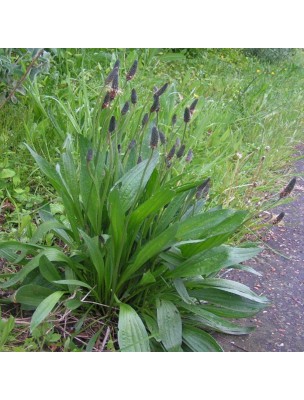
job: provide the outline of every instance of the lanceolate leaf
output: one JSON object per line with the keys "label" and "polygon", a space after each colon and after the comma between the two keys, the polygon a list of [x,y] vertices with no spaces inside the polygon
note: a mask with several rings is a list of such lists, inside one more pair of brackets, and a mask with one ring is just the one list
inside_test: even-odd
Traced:
{"label": "lanceolate leaf", "polygon": [[137,226],[142,223],[144,219],[155,212],[159,211],[162,207],[169,203],[174,196],[176,192],[168,189],[166,190],[159,191],[138,207],[133,213],[130,219],[129,228],[131,231]]}
{"label": "lanceolate leaf", "polygon": [[20,303],[24,305],[27,305],[36,307],[47,297],[55,291],[52,289],[34,284],[28,284],[30,285],[25,285],[18,289],[15,294],[14,296],[14,300],[16,303]]}
{"label": "lanceolate leaf", "polygon": [[98,285],[100,286],[102,281],[104,277],[104,268],[105,270],[102,251],[99,245],[97,237],[93,238],[89,237],[85,232],[81,231],[80,231],[88,250],[89,255],[92,261],[98,276]]}
{"label": "lanceolate leaf", "polygon": [[60,192],[62,188],[62,186],[59,178],[56,172],[49,162],[39,155],[33,150],[25,143],[25,145],[28,149],[38,165],[41,170],[48,178],[53,187]]}
{"label": "lanceolate leaf", "polygon": [[35,311],[32,317],[30,328],[31,332],[48,316],[65,292],[61,291],[58,291],[53,293],[43,300],[39,305]]}
{"label": "lanceolate leaf", "polygon": [[167,351],[181,351],[182,337],[182,322],[180,314],[178,310],[175,305],[171,302],[166,300],[160,300],[157,306],[157,319],[159,331],[160,338],[163,344]]}
{"label": "lanceolate leaf", "polygon": [[50,282],[61,279],[61,275],[53,264],[53,263],[49,261],[47,257],[44,255],[40,258],[39,263],[39,269],[42,276],[49,282]]}
{"label": "lanceolate leaf", "polygon": [[84,282],[78,280],[70,279],[65,279],[67,280],[62,280],[54,281],[54,283],[58,284],[74,286],[79,286],[84,287],[90,290],[93,290],[91,286]]}
{"label": "lanceolate leaf", "polygon": [[194,325],[201,327],[205,327],[221,332],[229,334],[237,335],[248,334],[255,328],[251,326],[247,327],[240,326],[233,323],[226,319],[220,317],[206,310],[202,307],[198,305],[192,305],[181,303],[180,306],[188,311],[188,321],[192,320]]}
{"label": "lanceolate leaf", "polygon": [[141,319],[134,309],[130,306],[126,304],[121,303],[120,308],[118,326],[118,341],[121,352],[150,352],[149,339],[147,332],[143,323]]}
{"label": "lanceolate leaf", "polygon": [[256,248],[239,248],[222,245],[222,246],[214,248],[208,251],[204,251],[189,258],[179,266],[172,271],[168,272],[167,276],[172,278],[183,277],[191,277],[199,275],[208,275],[214,272],[216,272],[231,265],[240,263],[256,256],[262,249]]}
{"label": "lanceolate leaf", "polygon": [[121,284],[127,280],[145,263],[153,257],[157,255],[162,251],[169,247],[174,243],[175,239],[174,239],[177,228],[177,225],[173,225],[158,236],[150,241],[145,245],[142,248],[137,254],[132,264],[127,267],[124,273],[121,278]]}
{"label": "lanceolate leaf", "polygon": [[223,351],[221,347],[215,340],[212,336],[205,332],[199,329],[189,325],[183,326],[183,340],[190,349],[195,352],[221,352]]}
{"label": "lanceolate leaf", "polygon": [[[256,302],[265,304],[269,303],[267,298],[263,296],[259,296],[251,290],[245,285],[231,280],[226,279],[214,278],[210,278],[201,280],[197,283],[192,284],[196,287],[196,290],[199,290],[199,288],[215,288],[219,290],[235,294]],[[191,286],[191,282],[189,282],[187,286]]]}
{"label": "lanceolate leaf", "polygon": [[236,230],[243,222],[247,213],[243,211],[227,210],[217,210],[215,211],[211,211],[196,215],[188,218],[180,224],[178,229],[177,236],[178,240],[200,239],[214,236],[228,232],[232,232]]}
{"label": "lanceolate leaf", "polygon": [[50,261],[59,261],[68,264],[73,269],[73,263],[69,257],[59,250],[55,248],[45,248],[40,250],[42,251],[29,261],[20,271],[15,274],[12,278],[5,282],[0,284],[0,288],[6,288],[11,286],[15,284],[26,277],[29,273],[38,267],[40,259],[44,254]]}
{"label": "lanceolate leaf", "polygon": [[138,195],[143,189],[146,185],[158,162],[159,154],[155,151],[152,158],[143,161],[134,167],[129,171],[120,179],[116,183],[114,187],[119,188],[120,197],[123,211],[127,211],[131,207]]}

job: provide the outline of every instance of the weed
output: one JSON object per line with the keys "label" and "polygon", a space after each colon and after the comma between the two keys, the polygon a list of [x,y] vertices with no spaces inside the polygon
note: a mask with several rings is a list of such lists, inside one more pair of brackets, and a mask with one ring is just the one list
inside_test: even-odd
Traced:
{"label": "weed", "polygon": [[[59,160],[55,167],[32,148],[26,145],[41,171],[47,178],[62,201],[64,212],[60,219],[46,206],[39,210],[41,223],[26,243],[15,241],[1,241],[0,255],[13,265],[20,265],[21,269],[0,285],[1,289],[19,285],[13,300],[29,310],[34,310],[30,326],[31,332],[35,335],[46,319],[52,317],[57,328],[73,313],[83,313],[82,323],[94,314],[102,318],[102,326],[94,332],[86,345],[89,350],[107,326],[113,332],[116,345],[122,351],[221,351],[220,347],[209,333],[214,330],[231,334],[247,334],[253,327],[241,327],[228,319],[252,316],[268,304],[267,298],[257,295],[244,285],[215,277],[222,268],[232,267],[258,254],[261,249],[250,247],[234,247],[224,244],[244,222],[247,212],[218,208],[207,210],[206,201],[210,180],[202,172],[198,178],[193,177],[192,164],[185,160],[185,150],[189,156],[192,132],[198,124],[194,113],[197,100],[189,106],[176,107],[170,100],[172,93],[167,83],[152,95],[148,93],[142,100],[139,96],[135,105],[126,107],[126,96],[130,99],[138,63],[134,62],[126,76],[125,81],[121,82],[119,63],[115,64],[93,106],[84,102],[84,108],[90,113],[78,114],[54,97],[54,103],[60,106],[60,116],[69,120],[73,127],[73,133],[67,135]],[[177,130],[170,122],[180,109],[184,113]],[[58,239],[51,246],[44,243],[49,231]],[[43,336],[40,349],[44,346],[47,337]],[[142,124],[142,119],[147,113],[149,117]],[[108,107],[103,107],[108,94]],[[160,127],[166,131],[160,135]]]}

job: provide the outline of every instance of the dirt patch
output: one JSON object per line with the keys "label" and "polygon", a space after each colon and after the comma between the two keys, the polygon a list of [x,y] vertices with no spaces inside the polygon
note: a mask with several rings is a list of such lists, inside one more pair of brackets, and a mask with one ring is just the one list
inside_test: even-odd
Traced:
{"label": "dirt patch", "polygon": [[[265,243],[265,249],[253,264],[254,268],[264,275],[260,277],[245,272],[235,271],[229,271],[224,277],[246,284],[257,293],[264,295],[272,302],[271,306],[249,320],[258,328],[252,333],[245,336],[232,336],[217,334],[216,338],[226,352],[295,352],[304,351],[304,214],[304,158],[295,163],[295,173],[297,177],[297,183],[293,192],[294,202],[276,208],[271,211],[276,214],[285,213],[283,226],[274,226],[270,236]],[[296,155],[304,155],[304,148],[302,147]],[[241,321],[248,326],[248,321]]]}

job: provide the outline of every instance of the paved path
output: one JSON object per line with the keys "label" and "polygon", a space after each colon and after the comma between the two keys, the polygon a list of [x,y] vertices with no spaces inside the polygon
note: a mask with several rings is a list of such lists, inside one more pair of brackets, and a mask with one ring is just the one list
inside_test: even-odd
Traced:
{"label": "paved path", "polygon": [[[268,250],[263,251],[256,261],[254,268],[264,275],[260,277],[244,272],[230,271],[225,277],[239,281],[247,285],[257,293],[265,295],[272,301],[272,305],[252,318],[244,324],[252,323],[258,327],[254,332],[247,336],[216,335],[224,350],[230,352],[300,352],[304,351],[304,158],[295,163],[295,170],[297,178],[297,183],[292,194],[294,201],[274,209],[273,213],[278,215],[281,211],[285,211],[284,226],[273,226],[271,239],[267,239],[266,244],[284,256],[278,254]],[[304,151],[302,147],[300,154],[304,155]]]}

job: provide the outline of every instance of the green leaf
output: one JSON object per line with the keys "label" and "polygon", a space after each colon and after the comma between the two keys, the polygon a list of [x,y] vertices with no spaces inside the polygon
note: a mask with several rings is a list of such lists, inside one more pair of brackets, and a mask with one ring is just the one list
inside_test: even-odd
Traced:
{"label": "green leaf", "polygon": [[39,305],[35,311],[32,317],[30,327],[30,331],[33,332],[33,331],[50,313],[58,302],[59,300],[65,293],[64,291],[58,291],[53,293],[43,300]]}
{"label": "green leaf", "polygon": [[175,305],[171,302],[166,300],[159,300],[157,307],[157,321],[159,329],[159,334],[162,342],[167,351],[181,351],[182,337],[182,322],[180,314],[178,310]]}
{"label": "green leaf", "polygon": [[16,174],[17,173],[13,170],[9,169],[2,169],[2,171],[0,171],[0,179],[5,179],[14,177]]}
{"label": "green leaf", "polygon": [[163,212],[159,221],[158,222],[156,232],[158,234],[162,232],[173,222],[174,222],[177,214],[182,207],[188,194],[183,192],[179,194],[175,197],[172,200]]}
{"label": "green leaf", "polygon": [[[73,261],[61,251],[53,247],[41,249],[40,247],[41,250],[40,253],[27,262],[27,264],[9,280],[3,283],[0,283],[0,288],[6,288],[11,286],[23,279],[31,272],[39,266],[40,258],[44,255],[51,261],[57,261],[62,262],[68,264],[73,269]],[[33,249],[39,246],[25,246]],[[20,248],[22,248],[21,243],[19,243]],[[15,242],[11,245],[14,247]],[[1,242],[0,247],[1,249]],[[1,250],[0,253],[1,255]]]}
{"label": "green leaf", "polygon": [[188,314],[188,323],[192,320],[194,324],[201,327],[205,327],[221,332],[234,335],[241,335],[249,333],[256,328],[251,326],[247,327],[237,325],[206,310],[201,306],[195,305],[191,305],[183,303],[180,303],[180,306],[185,309],[194,315]]}
{"label": "green leaf", "polygon": [[49,162],[39,155],[33,150],[25,143],[24,143],[27,148],[28,149],[38,165],[41,171],[49,178],[50,182],[54,188],[60,192],[62,188],[62,183],[61,185],[60,179],[56,172]]}
{"label": "green leaf", "polygon": [[175,195],[175,191],[171,190],[161,190],[153,195],[136,209],[132,214],[129,225],[130,232],[137,226],[139,226],[144,220],[146,218],[150,215],[160,210],[164,206],[170,202]]}
{"label": "green leaf", "polygon": [[258,248],[240,248],[223,245],[197,254],[189,258],[173,270],[167,273],[167,276],[171,278],[184,277],[191,277],[199,275],[208,275],[214,272],[220,271],[221,269],[247,260],[257,255],[262,250]]}
{"label": "green leaf", "polygon": [[121,278],[121,284],[131,277],[140,267],[150,259],[158,254],[165,249],[169,247],[174,243],[175,239],[175,234],[177,230],[177,225],[173,225],[161,234],[144,245],[139,252],[135,255],[133,263],[128,266],[123,274]]}
{"label": "green leaf", "polygon": [[1,312],[0,313],[0,351],[2,351],[2,348],[8,339],[9,337],[10,332],[14,329],[15,324],[15,320],[13,316],[12,315],[6,320],[2,319],[1,316]]}
{"label": "green leaf", "polygon": [[183,340],[190,349],[195,352],[222,352],[223,350],[213,337],[207,333],[197,328],[192,326],[187,325],[183,327]]}
{"label": "green leaf", "polygon": [[114,247],[113,255],[115,260],[118,256],[119,258],[121,253],[120,249],[123,247],[125,235],[125,216],[122,205],[119,192],[116,188],[109,193],[108,207],[108,211],[110,220],[110,235],[113,241]]}
{"label": "green leaf", "polygon": [[[207,278],[209,279],[200,280],[199,283],[195,284],[196,289],[203,288],[215,288],[219,290],[227,292],[241,296],[248,299],[259,303],[268,304],[269,302],[267,298],[263,296],[259,296],[255,293],[249,288],[245,285],[231,280],[226,279],[214,278]],[[191,282],[188,283],[191,285]]]}
{"label": "green leaf", "polygon": [[81,231],[80,231],[88,250],[89,255],[92,261],[97,273],[98,279],[98,284],[100,285],[104,278],[105,269],[103,255],[102,251],[99,244],[99,238],[97,237],[92,238],[88,236],[85,232]]}
{"label": "green leaf", "polygon": [[142,277],[138,284],[138,286],[143,286],[149,284],[157,282],[154,276],[151,272],[150,270],[146,272],[145,272]]}
{"label": "green leaf", "polygon": [[54,292],[52,289],[38,285],[34,284],[29,284],[23,286],[17,290],[14,296],[14,301],[21,304],[31,306],[37,307],[44,299]]}
{"label": "green leaf", "polygon": [[61,279],[61,275],[53,264],[53,263],[49,261],[47,257],[44,255],[40,258],[39,263],[39,269],[41,274],[48,282],[52,282],[56,280],[60,280]]}
{"label": "green leaf", "polygon": [[64,280],[57,280],[53,282],[53,283],[65,285],[79,286],[84,287],[90,290],[93,290],[91,286],[84,282],[78,280],[72,279],[66,279]]}
{"label": "green leaf", "polygon": [[135,199],[137,199],[139,194],[145,187],[158,162],[159,154],[155,151],[150,159],[145,160],[138,164],[129,171],[120,179],[116,183],[113,188],[117,187],[118,189],[122,206],[122,209],[125,213],[133,204]]}
{"label": "green leaf", "polygon": [[147,332],[143,323],[141,319],[136,312],[132,307],[126,304],[121,303],[120,308],[118,326],[118,341],[121,352],[150,352],[149,339]]}
{"label": "green leaf", "polygon": [[177,235],[178,240],[200,239],[204,239],[221,234],[229,232],[233,232],[240,227],[246,217],[247,213],[243,211],[227,210],[217,210],[215,211],[210,211],[187,218],[186,220],[180,223]]}
{"label": "green leaf", "polygon": [[74,310],[78,308],[82,305],[83,305],[83,301],[82,303],[81,300],[77,299],[73,298],[75,299],[70,299],[66,300],[64,304],[65,304],[65,307],[71,310]]}

